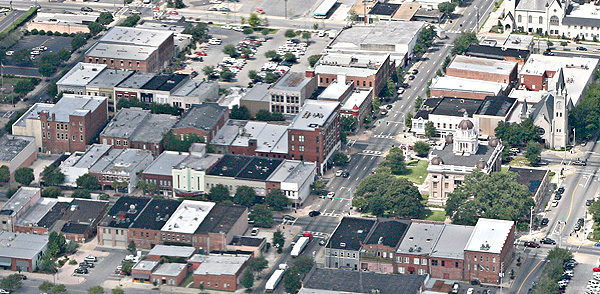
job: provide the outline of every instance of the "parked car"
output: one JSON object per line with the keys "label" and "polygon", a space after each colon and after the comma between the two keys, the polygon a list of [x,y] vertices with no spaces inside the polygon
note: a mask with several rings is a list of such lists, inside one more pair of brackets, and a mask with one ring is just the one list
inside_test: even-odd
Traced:
{"label": "parked car", "polygon": [[203,51],[199,51],[199,52],[194,53],[199,56],[207,56],[207,53]]}
{"label": "parked car", "polygon": [[93,9],[90,7],[85,6],[81,8],[81,11],[86,12],[93,12]]}
{"label": "parked car", "polygon": [[265,14],[265,11],[263,9],[259,8],[258,9],[257,7],[256,12],[260,14]]}
{"label": "parked car", "polygon": [[22,274],[18,274],[19,277],[23,280],[27,280],[27,276]]}
{"label": "parked car", "polygon": [[554,200],[553,202],[552,200],[551,206],[553,207],[557,207],[559,203],[559,201],[558,200]]}
{"label": "parked car", "polygon": [[315,217],[320,215],[321,213],[320,211],[312,210],[314,211],[310,211],[309,214],[310,217]]}
{"label": "parked car", "polygon": [[460,285],[458,283],[454,283],[452,287],[451,293],[459,293]]}
{"label": "parked car", "polygon": [[208,43],[211,45],[220,45],[222,42],[222,40],[217,38],[212,38],[208,40]]}
{"label": "parked car", "polygon": [[541,226],[545,226],[549,223],[549,219],[547,218],[543,218],[541,221]]}
{"label": "parked car", "polygon": [[555,198],[553,199],[557,200],[561,200],[562,196],[562,194],[555,194]]}
{"label": "parked car", "polygon": [[398,93],[399,95],[404,93],[405,91],[405,89],[401,87],[401,89],[400,87],[397,91],[397,95]]}
{"label": "parked car", "polygon": [[90,255],[86,257],[85,256],[84,261],[89,262],[97,262],[97,257],[92,255]]}
{"label": "parked car", "polygon": [[528,241],[524,243],[525,248],[526,247],[535,248],[539,248],[540,246],[541,245],[537,243],[532,241]]}
{"label": "parked car", "polygon": [[251,236],[257,236],[260,230],[259,228],[253,228],[251,232]]}
{"label": "parked car", "polygon": [[335,196],[335,192],[332,191],[326,194],[328,195],[325,197],[330,198],[334,198]]}
{"label": "parked car", "polygon": [[393,108],[393,105],[391,104],[387,104],[389,105],[386,105],[385,109],[386,107],[386,110],[389,110]]}
{"label": "parked car", "polygon": [[211,7],[207,10],[210,11],[217,11],[219,10],[215,7]]}
{"label": "parked car", "polygon": [[577,161],[573,161],[572,164],[572,165],[581,166],[585,166],[588,164],[584,161],[580,160],[575,160]]}
{"label": "parked car", "polygon": [[6,54],[8,56],[10,56],[14,54],[14,51],[6,51],[5,55]]}
{"label": "parked car", "polygon": [[550,238],[543,238],[539,241],[543,244],[546,244],[555,245],[556,243],[557,242]]}
{"label": "parked car", "polygon": [[581,46],[577,46],[576,49],[576,50],[581,51],[586,51],[589,50],[585,47]]}
{"label": "parked car", "polygon": [[415,76],[413,75],[409,75],[408,79],[410,80],[414,80],[415,78]]}
{"label": "parked car", "polygon": [[418,69],[413,69],[412,72],[413,75],[419,74],[417,73],[419,72]]}
{"label": "parked car", "polygon": [[335,174],[336,177],[338,177],[342,176],[343,170],[337,170]]}
{"label": "parked car", "polygon": [[565,187],[559,187],[557,190],[558,193],[563,194],[565,191]]}
{"label": "parked car", "polygon": [[80,267],[76,269],[75,270],[74,272],[78,274],[88,274],[89,272],[87,268],[84,268]]}
{"label": "parked car", "polygon": [[9,294],[12,293],[8,290],[4,289],[0,289],[0,294]]}
{"label": "parked car", "polygon": [[173,15],[178,15],[178,12],[174,10],[170,11],[167,13]]}
{"label": "parked car", "polygon": [[345,171],[342,173],[342,177],[344,178],[348,178],[349,176],[349,172]]}
{"label": "parked car", "polygon": [[465,293],[468,294],[473,294],[474,292],[474,288],[468,288],[467,292]]}
{"label": "parked car", "polygon": [[218,11],[225,12],[229,12],[232,10],[226,7],[222,7],[218,9],[220,10]]}
{"label": "parked car", "polygon": [[283,218],[284,220],[288,220],[292,221],[296,220],[296,218],[290,215],[284,215]]}
{"label": "parked car", "polygon": [[586,200],[586,206],[590,206],[596,201],[593,199],[590,199]]}
{"label": "parked car", "polygon": [[550,50],[549,49],[545,51],[544,50],[543,55],[550,56],[554,56],[554,53]]}
{"label": "parked car", "polygon": [[84,261],[80,263],[79,264],[80,267],[90,268],[94,268],[94,264],[93,263],[89,263],[85,261]]}

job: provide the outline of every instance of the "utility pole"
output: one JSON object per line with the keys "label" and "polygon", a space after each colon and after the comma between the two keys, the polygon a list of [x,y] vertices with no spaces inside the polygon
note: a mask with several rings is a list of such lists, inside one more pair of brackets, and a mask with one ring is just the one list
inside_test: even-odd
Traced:
{"label": "utility pole", "polygon": [[503,285],[502,285],[504,274],[504,262],[501,262],[501,267],[499,275],[500,277],[500,294],[504,293],[503,292]]}
{"label": "utility pole", "polygon": [[530,209],[530,220],[529,231],[529,235],[533,234],[532,233],[533,217],[534,206],[533,205]]}
{"label": "utility pole", "polygon": [[284,4],[285,12],[284,10],[285,15],[285,19],[289,18],[287,16],[287,0],[284,0]]}

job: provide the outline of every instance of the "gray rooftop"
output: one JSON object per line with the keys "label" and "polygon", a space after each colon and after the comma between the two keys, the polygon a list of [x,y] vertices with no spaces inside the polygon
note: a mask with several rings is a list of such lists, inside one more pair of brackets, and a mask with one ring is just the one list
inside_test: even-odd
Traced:
{"label": "gray rooftop", "polygon": [[390,55],[388,54],[380,54],[352,53],[328,53],[323,55],[315,67],[315,73],[320,74],[324,74],[343,75],[349,77],[367,77],[375,74],[379,71],[380,65],[388,59]]}
{"label": "gray rooftop", "polygon": [[0,148],[0,162],[8,162],[12,160],[17,156],[30,144],[35,144],[35,137],[19,136],[7,135],[0,137],[0,146],[3,148]]}
{"label": "gray rooftop", "polygon": [[413,222],[406,233],[397,250],[397,254],[403,254],[426,255],[431,254],[444,228],[444,224],[442,223]]}
{"label": "gray rooftop", "polygon": [[427,278],[427,276],[423,275],[385,274],[372,272],[358,271],[348,271],[335,269],[315,268],[306,280],[299,294],[351,294],[356,294],[360,293],[369,294],[420,294]]}
{"label": "gray rooftop", "polygon": [[163,151],[143,172],[143,174],[157,175],[172,176],[172,167],[179,165],[180,163],[188,157],[189,153],[185,152],[169,151]]}
{"label": "gray rooftop", "polygon": [[146,110],[134,107],[134,108],[122,108],[104,129],[100,135],[106,137],[110,137],[130,139],[135,142],[143,142],[159,144],[165,135],[177,121],[177,117],[166,114],[151,114],[150,110]]}
{"label": "gray rooftop", "polygon": [[174,34],[170,31],[144,29],[116,26],[109,29],[107,33],[90,48],[86,52],[86,56],[113,58],[132,59],[142,60],[147,58],[164,42]]}
{"label": "gray rooftop", "polygon": [[158,48],[153,47],[134,45],[117,44],[113,44],[97,42],[91,48],[86,51],[86,56],[96,57],[101,58],[124,59],[137,60],[145,60],[152,55],[152,53]]}
{"label": "gray rooftop", "polygon": [[18,191],[4,204],[0,210],[0,214],[5,215],[12,215],[17,213],[21,211],[26,204],[40,192],[40,188],[28,187],[20,187]]}
{"label": "gray rooftop", "polygon": [[522,1],[518,1],[516,8],[518,10],[533,11],[546,12],[546,6],[551,1],[545,0],[520,0]]}
{"label": "gray rooftop", "polygon": [[185,30],[186,26],[184,22],[184,24],[172,23],[166,23],[158,21],[144,21],[144,22],[135,26],[137,28],[146,29],[171,31],[175,33],[181,33]]}
{"label": "gray rooftop", "polygon": [[161,265],[151,274],[155,275],[166,276],[178,276],[182,271],[186,270],[187,266],[187,264],[181,263],[165,263]]}
{"label": "gray rooftop", "polygon": [[107,66],[106,64],[96,64],[79,62],[79,63],[69,70],[56,84],[59,86],[79,86],[83,87],[87,85],[104,70]]}
{"label": "gray rooftop", "polygon": [[155,269],[160,263],[160,261],[158,260],[141,260],[133,266],[132,270],[146,270],[151,271]]}
{"label": "gray rooftop", "polygon": [[159,144],[163,139],[165,134],[177,123],[178,117],[165,114],[151,114],[140,126],[133,135],[132,141],[137,142],[143,142],[148,143]]}
{"label": "gray rooftop", "polygon": [[27,260],[29,259],[33,259],[48,245],[48,235],[25,234],[21,233],[0,232],[0,257],[14,258]]}
{"label": "gray rooftop", "polygon": [[447,144],[442,150],[436,149],[432,149],[431,154],[431,158],[437,156],[442,159],[443,165],[448,166],[459,166],[470,167],[475,168],[479,161],[483,161],[487,163],[492,156],[495,149],[488,145],[479,145],[476,153],[468,156],[465,156],[454,154],[453,149],[453,144]]}
{"label": "gray rooftop", "polygon": [[313,78],[309,78],[305,76],[305,73],[301,72],[288,72],[276,82],[271,89],[274,90],[298,91],[302,90]]}
{"label": "gray rooftop", "polygon": [[41,198],[23,214],[16,220],[16,225],[24,227],[37,226],[37,224],[54,206],[58,201],[58,199],[50,198]]}
{"label": "gray rooftop", "polygon": [[49,120],[52,120],[52,114],[56,115],[54,121],[61,122],[69,122],[70,115],[77,116],[86,116],[90,111],[94,111],[108,98],[99,96],[91,96],[70,94],[66,94],[55,104],[37,103],[32,106],[24,115],[19,118],[15,124],[19,126],[25,126],[26,122],[26,119],[40,120],[39,112],[49,112]]}
{"label": "gray rooftop", "polygon": [[465,247],[464,251],[471,251],[500,254],[508,237],[514,225],[513,221],[479,218],[472,234],[468,242]]}
{"label": "gray rooftop", "polygon": [[195,253],[196,249],[194,247],[184,246],[176,246],[160,245],[156,245],[147,255],[153,256],[157,256],[178,257],[183,257],[187,258],[191,256]]}
{"label": "gray rooftop", "polygon": [[132,70],[120,69],[111,69],[105,68],[102,72],[95,77],[92,81],[88,83],[87,87],[110,88],[112,88],[120,83],[136,72]]}
{"label": "gray rooftop", "polygon": [[152,154],[150,150],[130,149],[111,149],[106,155],[102,157],[94,164],[90,167],[89,171],[97,173],[124,174],[128,174],[135,171],[137,167],[140,163],[148,158],[152,158]]}
{"label": "gray rooftop", "polygon": [[268,181],[273,182],[302,183],[306,180],[315,172],[316,168],[316,163],[293,160],[284,160],[284,162],[278,166],[277,170],[272,173],[268,180]]}
{"label": "gray rooftop", "polygon": [[136,73],[130,76],[126,79],[117,85],[115,86],[119,88],[134,89],[141,89],[145,83],[146,84],[149,81],[157,75],[154,73],[136,72]]}
{"label": "gray rooftop", "polygon": [[44,103],[36,103],[30,107],[13,125],[20,126],[26,126],[26,120],[28,119],[39,120],[39,113],[43,111],[47,111],[51,110],[54,106],[54,104]]}
{"label": "gray rooftop", "polygon": [[318,99],[338,100],[346,91],[353,86],[353,82],[346,82],[335,80],[335,81],[328,85],[325,89],[318,97]]}
{"label": "gray rooftop", "polygon": [[[228,127],[223,133],[219,132],[216,137],[217,137],[218,141],[234,137],[230,144],[232,146],[240,146],[245,147],[249,145],[249,140],[253,139],[256,140],[256,151],[269,153],[273,152],[278,153],[288,153],[287,125],[272,124],[264,122],[250,121],[233,121]],[[238,122],[246,122],[242,124],[236,125],[234,124]],[[220,133],[223,137],[219,137]]]}
{"label": "gray rooftop", "polygon": [[78,25],[87,26],[87,24],[91,22],[95,22],[98,18],[100,14],[99,13],[77,14],[53,13],[48,13],[38,12],[33,20],[30,20],[30,22],[35,23],[40,23],[60,25]]}
{"label": "gray rooftop", "polygon": [[98,144],[94,144],[89,146],[85,152],[76,152],[72,154],[61,164],[61,166],[70,167],[74,167],[88,169],[94,165],[99,159],[105,155],[113,148],[109,145]]}
{"label": "gray rooftop", "polygon": [[209,169],[211,167],[221,159],[224,156],[220,154],[205,154],[201,156],[197,155],[191,154],[178,164],[172,168],[175,169],[180,169],[189,168],[195,170],[201,171]]}
{"label": "gray rooftop", "polygon": [[202,104],[195,104],[183,114],[180,120],[174,125],[173,129],[186,128],[193,128],[209,132],[216,125],[223,115],[227,112],[228,108],[220,106],[218,103],[204,103]]}
{"label": "gray rooftop", "polygon": [[512,71],[516,69],[518,62],[484,58],[467,56],[461,55],[456,55],[452,61],[448,66],[448,68],[452,69],[485,73],[503,75],[510,75]]}
{"label": "gray rooftop", "polygon": [[217,82],[213,81],[200,80],[188,79],[180,86],[173,90],[172,96],[202,96],[205,92],[210,90]]}
{"label": "gray rooftop", "polygon": [[235,275],[241,268],[250,258],[250,255],[206,255],[203,261],[195,271],[194,274],[199,275]]}
{"label": "gray rooftop", "polygon": [[442,232],[432,252],[431,257],[457,259],[464,259],[464,249],[474,229],[474,226],[466,226],[450,224],[445,224]]}
{"label": "gray rooftop", "polygon": [[[373,45],[409,45],[414,38],[416,38],[421,29],[425,27],[426,22],[420,21],[408,21],[400,20],[398,21],[379,21],[376,25],[358,26],[354,26],[351,28],[343,30],[335,40],[334,47],[343,43],[353,44],[364,50],[371,50],[378,46]],[[374,51],[396,51],[392,49],[383,50],[379,49]]]}
{"label": "gray rooftop", "polygon": [[329,101],[307,100],[302,108],[291,124],[289,129],[312,130],[322,127],[332,115],[334,115],[336,110],[339,106],[339,102]]}
{"label": "gray rooftop", "polygon": [[259,84],[254,85],[245,95],[241,97],[241,100],[254,101],[264,101],[269,99],[268,90],[270,86],[269,84],[257,83]]}

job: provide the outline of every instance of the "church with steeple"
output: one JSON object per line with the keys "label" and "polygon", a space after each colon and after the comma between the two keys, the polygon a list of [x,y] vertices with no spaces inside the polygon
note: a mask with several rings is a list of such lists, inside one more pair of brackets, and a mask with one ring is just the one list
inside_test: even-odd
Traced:
{"label": "church with steeple", "polygon": [[428,203],[435,205],[445,205],[449,194],[464,181],[464,177],[469,174],[478,169],[487,174],[501,170],[501,155],[504,147],[499,139],[493,138],[487,142],[479,142],[479,136],[478,129],[465,111],[463,118],[454,134],[447,135],[441,148],[432,150],[429,155],[430,163],[427,169],[429,173],[427,180],[429,187],[429,194]]}

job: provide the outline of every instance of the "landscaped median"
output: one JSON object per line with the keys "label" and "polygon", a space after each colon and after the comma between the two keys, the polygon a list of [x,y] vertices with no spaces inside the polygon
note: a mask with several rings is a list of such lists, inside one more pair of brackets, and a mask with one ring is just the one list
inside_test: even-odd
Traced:
{"label": "landscaped median", "polygon": [[0,39],[2,39],[5,37],[16,28],[23,23],[33,16],[37,11],[37,7],[32,7],[14,22],[4,30],[0,33]]}

